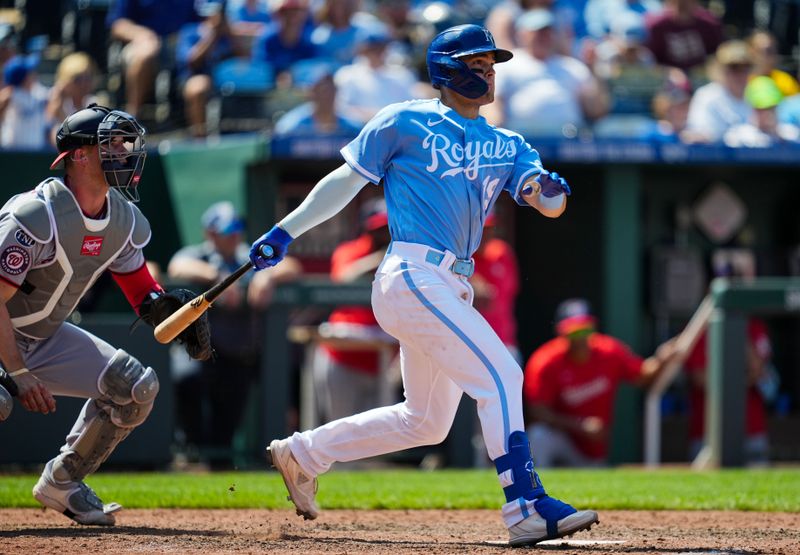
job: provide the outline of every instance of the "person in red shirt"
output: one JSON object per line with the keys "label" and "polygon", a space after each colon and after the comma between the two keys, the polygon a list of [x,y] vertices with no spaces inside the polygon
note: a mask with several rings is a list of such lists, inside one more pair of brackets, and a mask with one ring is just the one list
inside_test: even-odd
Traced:
{"label": "person in red shirt", "polygon": [[[315,389],[322,421],[331,421],[376,407],[378,403],[378,393],[379,353],[375,350],[350,350],[321,345],[315,354],[314,367]],[[331,263],[331,277],[333,281],[345,283],[372,276],[384,257],[391,239],[388,226],[388,219],[384,199],[369,200],[363,207],[361,217],[362,234],[355,239],[341,244],[333,251]],[[342,306],[335,309],[328,318],[327,326],[332,335],[341,338],[374,338],[379,335],[385,335],[378,324],[370,306]]]}
{"label": "person in red shirt", "polygon": [[475,292],[475,306],[497,334],[517,360],[521,362],[517,338],[517,325],[514,313],[516,298],[519,292],[520,283],[517,258],[511,245],[507,242],[495,236],[496,226],[496,216],[492,214],[487,217],[484,226],[483,237],[478,249],[474,254],[475,271],[470,280]]}
{"label": "person in red shirt", "polygon": [[653,54],[658,64],[666,66],[679,68],[687,72],[702,68],[708,56],[714,53],[723,40],[723,29],[721,21],[709,11],[699,6],[697,0],[664,0],[664,10],[645,16],[648,38],[645,45]]}
{"label": "person in red shirt", "polygon": [[[753,318],[748,321],[747,330],[748,339],[746,364],[748,388],[746,392],[745,423],[746,432],[745,453],[747,461],[751,464],[763,464],[767,462],[769,446],[764,401],[757,384],[767,374],[767,367],[772,355],[772,349],[765,323],[759,319]],[[691,386],[689,394],[689,420],[690,456],[692,460],[696,458],[704,444],[705,404],[705,388],[707,372],[707,334],[703,332],[684,364]]]}
{"label": "person in red shirt", "polygon": [[588,302],[583,299],[570,299],[561,303],[556,312],[556,331],[559,336],[544,344],[532,354],[525,367],[523,393],[532,424],[527,429],[536,466],[598,466],[607,463],[611,424],[615,395],[619,384],[624,381],[645,387],[653,380],[673,355],[672,341],[668,341],[658,348],[654,356],[644,359],[634,353],[621,340],[596,332],[596,318],[591,314]]}

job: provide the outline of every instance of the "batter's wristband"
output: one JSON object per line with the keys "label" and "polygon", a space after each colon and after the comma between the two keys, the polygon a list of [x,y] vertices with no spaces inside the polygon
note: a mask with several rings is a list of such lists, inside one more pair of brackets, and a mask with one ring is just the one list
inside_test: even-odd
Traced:
{"label": "batter's wristband", "polygon": [[25,367],[24,367],[12,372],[7,372],[8,376],[15,377],[25,373],[28,373],[29,371],[30,370]]}

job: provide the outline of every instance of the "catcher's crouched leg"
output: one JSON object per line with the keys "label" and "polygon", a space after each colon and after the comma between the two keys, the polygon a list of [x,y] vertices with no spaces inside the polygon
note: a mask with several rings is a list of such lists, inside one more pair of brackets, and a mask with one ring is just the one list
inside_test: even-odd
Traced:
{"label": "catcher's crouched leg", "polygon": [[0,368],[0,422],[6,420],[11,414],[13,407],[13,396],[16,396],[18,391],[16,384],[10,376],[6,373],[4,369]]}
{"label": "catcher's crouched leg", "polygon": [[42,475],[33,490],[34,497],[46,506],[59,511],[81,524],[113,525],[115,521],[113,513],[123,507],[115,503],[103,504],[98,497],[82,480],[97,469],[108,457],[119,443],[136,427],[143,423],[151,411],[159,388],[158,378],[152,368],[146,367],[123,350],[118,350],[98,380],[99,389],[104,394],[102,398],[88,401],[71,436],[77,435],[76,439],[63,448],[60,455],[48,462]]}

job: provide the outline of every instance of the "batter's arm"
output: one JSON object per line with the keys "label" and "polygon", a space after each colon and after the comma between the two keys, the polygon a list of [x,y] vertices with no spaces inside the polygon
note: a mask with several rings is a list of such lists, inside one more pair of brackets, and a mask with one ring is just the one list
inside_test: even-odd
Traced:
{"label": "batter's arm", "polygon": [[22,404],[28,411],[46,413],[56,411],[56,404],[52,395],[44,385],[25,368],[25,364],[17,345],[12,322],[6,303],[17,291],[16,287],[0,279],[0,359],[4,368],[18,386],[18,398]]}
{"label": "batter's arm", "polygon": [[294,239],[319,224],[339,213],[357,194],[367,183],[364,177],[357,173],[348,164],[344,164],[320,180],[301,204],[281,221],[278,225]]}

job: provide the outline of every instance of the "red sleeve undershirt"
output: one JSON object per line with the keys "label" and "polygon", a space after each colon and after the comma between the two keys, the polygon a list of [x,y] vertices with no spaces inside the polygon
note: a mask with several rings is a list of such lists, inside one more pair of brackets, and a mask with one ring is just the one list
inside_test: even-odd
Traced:
{"label": "red sleeve undershirt", "polygon": [[111,272],[113,278],[124,294],[129,303],[138,315],[140,304],[151,291],[162,292],[165,290],[155,280],[150,273],[146,264],[144,264],[138,269],[129,273],[117,273]]}

